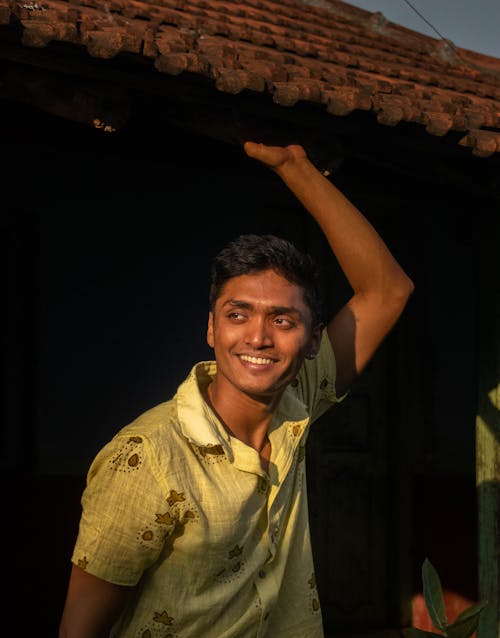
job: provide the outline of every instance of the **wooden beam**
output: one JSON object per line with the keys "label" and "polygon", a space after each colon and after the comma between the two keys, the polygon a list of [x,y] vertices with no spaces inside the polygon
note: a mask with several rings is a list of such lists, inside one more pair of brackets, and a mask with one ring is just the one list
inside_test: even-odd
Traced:
{"label": "wooden beam", "polygon": [[64,75],[43,69],[14,63],[7,64],[0,61],[0,97],[32,106],[56,116],[112,132],[125,124],[130,116],[130,106],[127,93],[119,87],[80,78],[74,75]]}

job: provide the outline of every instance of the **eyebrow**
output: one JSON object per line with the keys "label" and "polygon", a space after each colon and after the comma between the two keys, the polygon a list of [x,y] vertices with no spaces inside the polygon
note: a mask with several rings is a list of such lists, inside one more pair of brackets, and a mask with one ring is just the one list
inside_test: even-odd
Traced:
{"label": "eyebrow", "polygon": [[[276,315],[283,314],[295,315],[302,318],[302,312],[297,307],[291,306],[270,306],[268,310],[270,314]],[[228,306],[228,305],[232,307],[250,310],[254,310],[254,306],[252,303],[242,300],[234,299],[230,299],[223,303],[223,307]]]}

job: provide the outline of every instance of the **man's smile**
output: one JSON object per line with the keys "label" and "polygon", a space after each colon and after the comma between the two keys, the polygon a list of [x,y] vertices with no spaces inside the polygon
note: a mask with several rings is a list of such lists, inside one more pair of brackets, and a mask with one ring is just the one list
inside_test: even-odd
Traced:
{"label": "man's smile", "polygon": [[269,365],[277,362],[276,360],[271,358],[261,357],[250,355],[243,354],[239,356],[240,360],[250,363],[260,365]]}

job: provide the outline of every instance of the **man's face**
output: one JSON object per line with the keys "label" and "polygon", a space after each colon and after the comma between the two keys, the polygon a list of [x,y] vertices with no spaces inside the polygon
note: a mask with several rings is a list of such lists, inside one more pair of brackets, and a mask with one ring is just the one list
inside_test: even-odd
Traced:
{"label": "man's face", "polygon": [[243,393],[258,398],[272,399],[280,396],[284,389],[295,377],[307,354],[316,354],[319,348],[321,329],[317,327],[313,329],[311,312],[305,302],[302,288],[290,282],[272,270],[266,270],[259,273],[239,276],[228,280],[216,302],[214,312],[209,315],[207,338],[208,344],[214,348],[217,365],[217,388],[222,391]]}

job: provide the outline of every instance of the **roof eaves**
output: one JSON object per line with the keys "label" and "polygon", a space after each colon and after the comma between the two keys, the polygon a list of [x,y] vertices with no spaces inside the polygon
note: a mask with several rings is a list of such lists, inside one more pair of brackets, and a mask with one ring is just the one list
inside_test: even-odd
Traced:
{"label": "roof eaves", "polygon": [[463,131],[462,146],[470,147],[475,155],[485,157],[500,151],[500,61],[458,49],[451,43],[424,36],[389,22],[379,13],[371,13],[336,0],[249,0],[242,2],[227,0],[164,0],[160,2],[112,0],[102,5],[100,0],[42,0],[36,1],[0,0],[0,23],[21,25],[23,46],[43,48],[56,41],[85,47],[90,56],[107,60],[126,52],[150,59],[158,71],[172,76],[188,73],[210,79],[217,90],[233,94],[246,90],[271,95],[274,102],[290,108],[301,102],[318,103],[334,116],[345,116],[356,110],[375,112],[379,124],[394,126],[401,122],[413,122],[424,126],[429,135],[442,136],[451,130]]}

